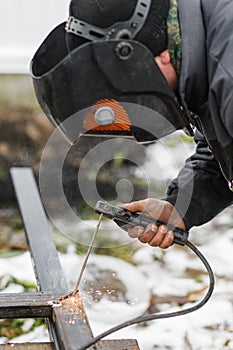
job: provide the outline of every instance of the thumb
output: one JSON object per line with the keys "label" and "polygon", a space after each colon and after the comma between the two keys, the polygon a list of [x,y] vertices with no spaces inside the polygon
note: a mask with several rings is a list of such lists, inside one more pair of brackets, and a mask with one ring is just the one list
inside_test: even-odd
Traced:
{"label": "thumb", "polygon": [[121,207],[132,212],[138,212],[136,211],[142,212],[144,210],[145,206],[145,200],[140,200],[142,201],[139,201],[128,203],[121,205]]}

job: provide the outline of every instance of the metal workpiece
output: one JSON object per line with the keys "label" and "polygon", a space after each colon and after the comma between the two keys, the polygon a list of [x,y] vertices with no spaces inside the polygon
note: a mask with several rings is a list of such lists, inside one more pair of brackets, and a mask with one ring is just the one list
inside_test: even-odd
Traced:
{"label": "metal workpiece", "polygon": [[[103,340],[98,343],[98,350],[140,350],[138,346],[137,341],[132,339],[126,339],[120,340],[116,339],[118,340]],[[13,350],[25,350],[55,350],[54,343],[50,343],[46,342],[48,343],[36,343],[18,344],[0,345],[0,350]],[[89,348],[89,350],[91,349],[93,348]],[[26,344],[26,349],[25,347]]]}
{"label": "metal workpiece", "polygon": [[7,319],[26,318],[42,318],[51,317],[52,313],[52,305],[57,305],[57,299],[54,295],[46,293],[10,293],[6,294],[1,292],[0,297],[0,319],[9,318]]}
{"label": "metal workpiece", "polygon": [[13,350],[11,349],[18,350],[55,350],[54,344],[50,342],[44,342],[42,343],[31,343],[23,344],[25,343],[15,344],[7,344],[1,345],[0,343],[0,350]]}
{"label": "metal workpiece", "polygon": [[45,292],[53,292],[62,295],[67,293],[68,289],[67,283],[61,266],[56,248],[52,238],[52,234],[48,224],[48,222],[41,200],[35,179],[31,168],[11,168],[11,174],[22,218],[24,223],[27,240],[33,263],[39,290]]}
{"label": "metal workpiece", "polygon": [[[45,318],[51,342],[45,343],[36,343],[0,345],[0,350],[9,350],[13,348],[17,350],[77,350],[94,340],[91,328],[78,291],[75,294],[68,290],[68,285],[60,263],[58,254],[41,200],[36,181],[31,168],[12,168],[11,171],[12,180],[24,225],[26,238],[28,243],[28,248],[30,252],[37,282],[38,292],[32,293],[0,293],[0,319],[33,318]],[[136,340],[101,340],[87,348],[90,350],[139,350]]]}
{"label": "metal workpiece", "polygon": [[138,344],[136,340],[130,339],[124,339],[120,340],[110,340],[100,341],[98,344],[98,350],[140,350],[138,346]]}
{"label": "metal workpiece", "polygon": [[[54,328],[59,336],[59,345],[61,350],[68,350],[77,349],[86,343],[88,338],[90,340],[93,336],[86,314],[82,304],[82,300],[77,293],[75,296],[71,296],[61,301],[61,306],[53,308],[52,317],[52,321],[54,324]],[[93,347],[89,349],[98,350]]]}

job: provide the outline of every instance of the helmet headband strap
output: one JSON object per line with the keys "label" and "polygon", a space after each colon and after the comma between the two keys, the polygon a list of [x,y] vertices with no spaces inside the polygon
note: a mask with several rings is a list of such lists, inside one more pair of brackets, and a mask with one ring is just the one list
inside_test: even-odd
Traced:
{"label": "helmet headband strap", "polygon": [[143,26],[147,18],[152,0],[138,0],[134,12],[132,16],[129,20],[114,23],[112,26],[105,28],[101,28],[91,24],[85,22],[75,18],[76,17],[70,16],[68,19],[65,28],[66,32],[74,34],[78,36],[89,40],[110,39],[122,39],[120,38],[128,39],[132,39],[136,36]]}

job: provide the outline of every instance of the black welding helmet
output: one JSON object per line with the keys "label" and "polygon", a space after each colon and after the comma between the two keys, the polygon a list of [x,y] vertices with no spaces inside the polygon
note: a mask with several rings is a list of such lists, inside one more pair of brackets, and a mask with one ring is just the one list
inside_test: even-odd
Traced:
{"label": "black welding helmet", "polygon": [[[167,45],[166,18],[169,6],[169,0],[138,0],[133,1],[123,0],[105,0],[102,5],[113,3],[109,16],[104,16],[103,11],[96,15],[94,24],[88,23],[88,15],[92,13],[97,14],[93,4],[101,8],[99,0],[72,0],[70,6],[70,16],[67,22],[59,25],[49,34],[35,54],[31,63],[31,73],[36,94],[38,101],[48,118],[64,133],[68,140],[72,143],[81,135],[85,134],[135,137],[138,142],[151,142],[177,130],[182,129],[191,134],[190,120],[188,112],[180,103],[161,72],[155,61],[154,56],[165,50]],[[127,12],[127,7],[129,14],[128,19],[119,20],[120,12]]]}

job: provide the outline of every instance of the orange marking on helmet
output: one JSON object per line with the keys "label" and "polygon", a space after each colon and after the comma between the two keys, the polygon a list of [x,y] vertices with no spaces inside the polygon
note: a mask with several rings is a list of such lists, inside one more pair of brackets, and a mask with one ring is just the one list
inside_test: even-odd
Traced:
{"label": "orange marking on helmet", "polygon": [[[83,125],[84,129],[88,130],[101,131],[128,131],[128,133],[131,129],[131,123],[128,115],[124,108],[118,101],[111,99],[104,99],[98,101],[92,106],[85,119]],[[105,125],[98,125],[95,120],[95,111],[102,107],[107,107],[111,108],[114,113],[114,117],[115,119],[113,123]]]}

